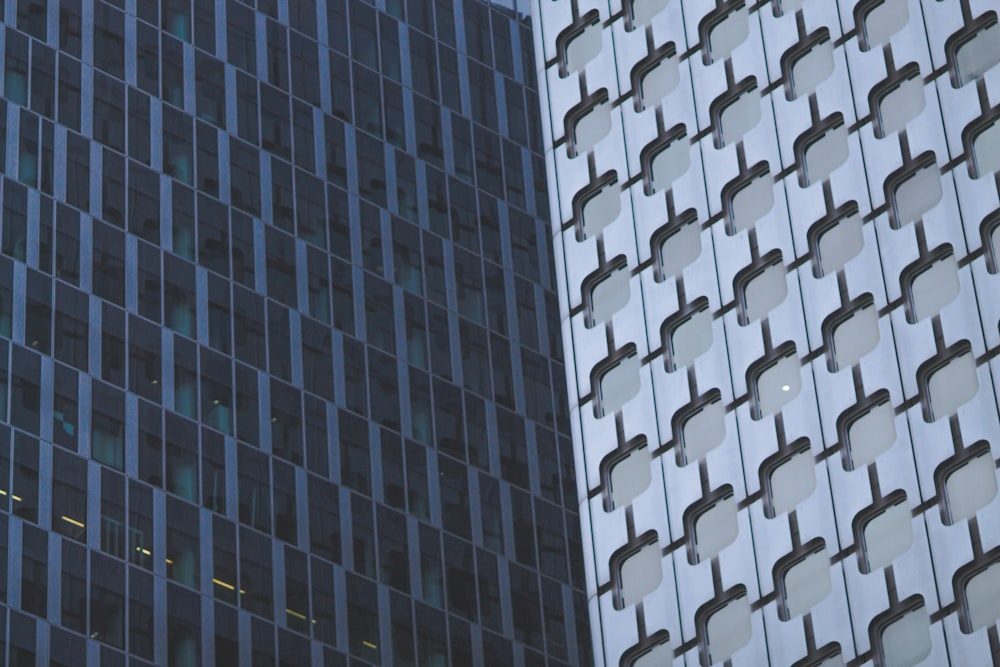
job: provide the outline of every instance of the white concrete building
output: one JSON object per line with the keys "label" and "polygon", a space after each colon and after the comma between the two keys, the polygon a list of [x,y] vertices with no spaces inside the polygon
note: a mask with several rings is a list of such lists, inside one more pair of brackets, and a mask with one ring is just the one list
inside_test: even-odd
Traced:
{"label": "white concrete building", "polygon": [[861,665],[986,665],[1000,659],[1000,501],[997,496],[1000,281],[1000,3],[993,0],[533,0],[536,48],[582,522],[596,659],[608,665]]}

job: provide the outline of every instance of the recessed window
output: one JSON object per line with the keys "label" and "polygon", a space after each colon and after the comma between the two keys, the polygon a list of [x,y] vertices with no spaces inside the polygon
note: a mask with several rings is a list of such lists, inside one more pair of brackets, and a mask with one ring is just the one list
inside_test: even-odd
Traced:
{"label": "recessed window", "polygon": [[1000,170],[1000,105],[989,111],[980,118],[971,122],[963,132],[963,142],[966,152],[970,177],[975,179],[988,176]]}
{"label": "recessed window", "polygon": [[930,251],[926,257],[920,259],[904,268],[900,275],[900,284],[904,300],[907,322],[914,323],[937,314],[948,304],[958,297],[960,286],[957,262],[951,244],[944,244]]}
{"label": "recessed window", "polygon": [[644,436],[640,436],[605,457],[601,464],[602,482],[605,488],[605,510],[610,511],[628,505],[648,487],[651,481],[651,455]]}
{"label": "recessed window", "polygon": [[631,73],[631,78],[635,107],[638,112],[655,106],[679,84],[679,68],[676,56],[676,48],[674,42],[668,42],[658,48],[634,66]]}
{"label": "recessed window", "polygon": [[586,309],[585,326],[592,327],[610,320],[612,316],[626,306],[630,298],[630,289],[629,284],[631,276],[625,255],[619,255],[610,261],[608,266],[602,268],[588,276],[584,281],[582,288]]}
{"label": "recessed window", "polygon": [[617,218],[621,209],[621,191],[618,181],[616,172],[612,171],[604,174],[574,196],[573,203],[574,216],[577,227],[577,239],[581,241],[597,235]]}
{"label": "recessed window", "polygon": [[703,61],[705,65],[727,59],[737,47],[745,41],[749,34],[749,18],[747,9],[743,0],[726,2],[705,16],[699,24],[699,34],[703,52]]}
{"label": "recessed window", "polygon": [[695,359],[709,350],[713,341],[712,323],[713,317],[707,297],[699,297],[676,313],[667,318],[661,327],[661,338],[666,369],[670,372],[685,368],[693,363]]}
{"label": "recessed window", "polygon": [[591,381],[594,398],[594,415],[599,418],[615,413],[639,393],[641,386],[640,361],[634,344],[628,344],[613,356],[598,364],[591,373]]}
{"label": "recessed window", "polygon": [[684,211],[673,220],[656,230],[652,235],[650,241],[655,270],[654,276],[657,281],[661,282],[679,274],[701,255],[701,226],[698,222],[698,215],[696,210],[692,208]]}
{"label": "recessed window", "polygon": [[987,71],[1000,62],[1000,22],[995,11],[988,11],[978,17],[969,25],[953,34],[947,41],[945,47],[951,72],[952,87],[959,88],[981,76]]}
{"label": "recessed window", "polygon": [[749,643],[752,634],[751,617],[751,608],[745,587],[741,584],[723,592],[721,596],[701,606],[696,613],[696,622],[699,641],[707,664],[721,663],[729,659],[740,649]]}
{"label": "recessed window", "polygon": [[848,303],[825,319],[822,326],[827,353],[827,366],[831,372],[853,367],[864,356],[875,349],[880,339],[877,308],[875,308],[873,295],[866,293]]}
{"label": "recessed window", "polygon": [[808,439],[802,438],[792,443],[785,451],[781,451],[768,457],[762,464],[759,471],[761,487],[764,498],[764,512],[766,517],[773,518],[794,510],[800,503],[808,498],[816,488],[815,462]]}
{"label": "recessed window", "polygon": [[611,129],[611,107],[607,88],[602,88],[594,94],[587,97],[569,111],[565,119],[565,129],[567,140],[567,151],[570,158],[590,152],[598,143],[607,136]]}
{"label": "recessed window", "polygon": [[869,102],[874,124],[875,137],[883,138],[905,129],[907,124],[921,114],[926,104],[923,79],[920,74],[919,64],[911,62],[893,73],[884,81],[873,87],[869,97]]}
{"label": "recessed window", "polygon": [[635,604],[657,589],[663,577],[662,553],[655,531],[650,531],[637,538],[635,543],[627,545],[614,553],[611,559],[611,570],[613,579],[614,607],[620,610]]}
{"label": "recessed window", "polygon": [[960,453],[939,465],[935,472],[935,481],[941,505],[942,522],[948,525],[952,525],[973,517],[996,497],[998,488],[996,468],[989,443],[981,439]]}
{"label": "recessed window", "polygon": [[802,388],[800,362],[796,353],[796,346],[791,340],[777,347],[769,354],[750,365],[746,373],[747,385],[750,398],[752,419],[759,420],[780,411],[783,406],[798,396]]}
{"label": "recessed window", "polygon": [[739,141],[758,124],[761,118],[761,103],[756,78],[751,76],[738,82],[728,91],[713,101],[710,106],[710,113],[714,134],[715,147],[720,148]]}
{"label": "recessed window", "polygon": [[831,212],[812,226],[807,234],[813,262],[813,275],[818,278],[836,272],[844,267],[847,262],[857,256],[864,247],[863,224],[856,201],[850,201]]}
{"label": "recessed window", "polygon": [[774,584],[777,595],[779,617],[783,622],[809,612],[811,608],[823,601],[831,593],[832,585],[830,570],[830,559],[822,539],[817,537],[776,562],[773,571]]}
{"label": "recessed window", "polygon": [[565,77],[574,72],[584,69],[587,64],[599,54],[603,45],[603,31],[598,10],[594,9],[588,12],[578,19],[575,23],[564,30],[557,38],[557,48],[559,53],[560,71],[560,76]]}
{"label": "recessed window", "polygon": [[672,418],[672,429],[676,439],[677,465],[682,466],[700,460],[710,451],[722,444],[726,435],[725,416],[725,407],[722,401],[721,392],[717,389],[712,389],[677,411]]}
{"label": "recessed window", "polygon": [[865,398],[846,410],[838,417],[837,428],[841,444],[844,467],[847,470],[863,469],[876,460],[877,456],[886,451],[894,444],[897,436],[895,425],[895,415],[888,391],[883,389]]}
{"label": "recessed window", "polygon": [[711,492],[704,498],[687,509],[684,514],[684,522],[688,545],[688,559],[691,564],[712,560],[726,547],[733,543],[738,536],[739,528],[736,503],[733,487],[727,484]]}
{"label": "recessed window", "polygon": [[923,407],[923,414],[925,422],[932,422],[955,414],[961,406],[973,399],[978,392],[979,386],[975,361],[969,340],[961,340],[943,351],[935,357],[923,363],[919,368],[917,374]]}
{"label": "recessed window", "polygon": [[781,251],[776,249],[767,253],[756,262],[735,275],[733,286],[738,308],[739,324],[745,326],[757,320],[767,317],[768,313],[781,304],[787,296],[787,274]]}
{"label": "recessed window", "polygon": [[798,168],[799,185],[804,188],[828,179],[835,170],[846,162],[849,156],[848,134],[843,115],[838,112],[824,119],[814,127],[806,131],[796,139],[794,146]]}
{"label": "recessed window", "polygon": [[855,23],[859,38],[859,45],[862,51],[870,50],[889,41],[891,37],[905,26],[910,18],[906,0],[864,0],[856,5],[854,12]]}
{"label": "recessed window", "polygon": [[859,568],[862,573],[870,573],[875,572],[890,564],[912,546],[914,539],[911,510],[907,502],[906,494],[900,489],[886,495],[882,500],[858,513],[853,520],[853,529],[859,563]]}
{"label": "recessed window", "polygon": [[834,72],[833,45],[828,28],[823,27],[806,36],[797,44],[788,49],[782,56],[781,64],[785,85],[786,99],[792,100],[809,95]]}
{"label": "recessed window", "polygon": [[993,625],[1000,616],[1000,549],[994,548],[985,554],[958,569],[953,579],[955,599],[958,606],[960,627],[964,634],[971,634],[984,627]]}
{"label": "recessed window", "polygon": [[627,4],[629,21],[629,30],[635,30],[635,29],[649,24],[667,5],[670,0],[627,0]]}
{"label": "recessed window", "polygon": [[732,236],[752,226],[774,207],[774,186],[768,163],[764,160],[752,166],[748,171],[723,186],[722,195],[727,234]]}
{"label": "recessed window", "polygon": [[922,595],[913,595],[873,619],[869,627],[869,634],[873,650],[877,657],[877,664],[888,665],[917,665],[929,656],[932,650],[932,641],[929,616]]}
{"label": "recessed window", "polygon": [[940,174],[933,151],[928,151],[919,155],[909,164],[905,164],[886,178],[884,189],[889,210],[891,227],[897,229],[921,219],[923,215],[937,206],[943,195]]}
{"label": "recessed window", "polygon": [[678,124],[642,149],[640,158],[642,163],[645,186],[645,194],[651,195],[657,192],[670,189],[675,181],[685,173],[690,165],[690,145],[684,124]]}

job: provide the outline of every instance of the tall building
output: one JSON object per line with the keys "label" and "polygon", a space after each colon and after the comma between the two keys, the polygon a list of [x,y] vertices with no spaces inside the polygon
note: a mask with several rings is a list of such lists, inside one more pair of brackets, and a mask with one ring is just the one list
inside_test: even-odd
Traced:
{"label": "tall building", "polygon": [[0,315],[0,665],[85,665],[579,665],[591,662],[576,501],[529,21],[512,1],[494,5],[478,0],[8,0],[2,3]]}
{"label": "tall building", "polygon": [[985,665],[1000,660],[1000,502],[997,497],[1000,246],[1000,33],[995,0],[534,0],[536,58],[550,190],[552,233],[563,325],[595,662],[610,665],[718,664],[747,665]]}

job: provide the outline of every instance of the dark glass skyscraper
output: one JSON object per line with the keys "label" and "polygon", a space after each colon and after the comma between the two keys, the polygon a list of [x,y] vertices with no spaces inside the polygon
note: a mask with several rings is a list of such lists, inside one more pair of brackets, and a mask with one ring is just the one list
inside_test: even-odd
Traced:
{"label": "dark glass skyscraper", "polygon": [[4,0],[2,32],[0,311],[0,665],[50,665],[579,665],[591,662],[570,441],[529,24],[518,12],[477,0]]}

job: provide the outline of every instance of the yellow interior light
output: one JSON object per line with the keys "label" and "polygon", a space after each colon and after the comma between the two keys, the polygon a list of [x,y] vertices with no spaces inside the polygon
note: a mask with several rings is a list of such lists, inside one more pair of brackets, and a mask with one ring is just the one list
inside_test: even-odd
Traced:
{"label": "yellow interior light", "polygon": [[212,581],[216,584],[231,591],[235,591],[235,586],[227,582],[221,580],[217,578],[213,578]]}

